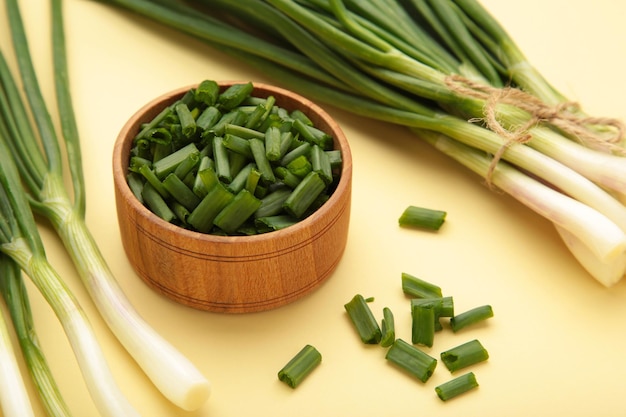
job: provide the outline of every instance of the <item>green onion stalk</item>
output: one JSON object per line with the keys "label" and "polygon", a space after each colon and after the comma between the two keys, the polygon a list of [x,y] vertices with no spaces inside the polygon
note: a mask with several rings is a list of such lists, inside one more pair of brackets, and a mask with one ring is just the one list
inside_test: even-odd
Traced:
{"label": "green onion stalk", "polygon": [[51,307],[61,324],[73,350],[91,397],[103,416],[140,416],[123,394],[114,379],[92,327],[82,308],[68,286],[47,259],[42,241],[25,193],[20,182],[19,174],[4,141],[0,141],[0,251],[13,260],[32,281]]}
{"label": "green onion stalk", "polygon": [[[589,118],[546,81],[530,64],[497,22],[474,0],[427,1],[423,0],[374,0],[367,2],[352,0],[242,0],[235,2],[224,0],[162,0],[155,2],[144,0],[97,0],[104,3],[121,7],[205,41],[217,49],[237,57],[272,76],[282,84],[311,98],[368,118],[410,127],[418,138],[425,131],[437,133],[455,141],[470,152],[483,155],[489,163],[482,175],[489,186],[500,187],[495,181],[498,165],[504,163],[549,189],[554,199],[541,202],[547,209],[536,206],[542,195],[534,186],[529,194],[525,187],[511,186],[507,192],[520,193],[518,200],[545,216],[565,210],[567,220],[554,223],[567,245],[590,273],[605,286],[613,285],[625,271],[617,260],[624,257],[624,240],[626,236],[625,197],[626,159],[622,155],[623,124],[617,120]],[[577,217],[590,209],[608,229],[606,233],[588,234],[582,223],[591,221]],[[599,265],[608,265],[611,273]],[[582,204],[589,209],[578,210]]]}
{"label": "green onion stalk", "polygon": [[[71,413],[60,392],[39,342],[34,324],[28,296],[20,266],[6,255],[0,253],[0,290],[7,306],[27,367],[48,416],[53,417],[70,417]],[[30,415],[25,413],[9,412],[4,411],[4,415]]]}
{"label": "green onion stalk", "polygon": [[[2,415],[31,417],[35,416],[26,388],[24,380],[20,371],[17,357],[13,348],[13,344],[8,326],[8,319],[5,315],[4,309],[0,309],[0,387],[0,408]],[[11,279],[13,273],[10,259],[0,254],[0,280],[2,283]]]}
{"label": "green onion stalk", "polygon": [[[7,133],[2,139],[18,169],[32,210],[50,221],[71,257],[85,286],[103,318],[117,338],[164,396],[181,408],[191,410],[199,408],[207,399],[210,393],[210,383],[193,364],[150,326],[134,308],[115,279],[85,221],[85,189],[81,162],[80,141],[72,106],[68,77],[61,0],[52,0],[52,36],[58,112],[62,131],[60,136],[66,149],[73,189],[66,187],[63,176],[63,162],[60,143],[52,122],[52,118],[43,100],[31,59],[17,0],[7,0],[6,4],[14,48],[28,107],[24,102],[4,57],[0,55],[0,73],[2,85],[0,92],[2,125]],[[30,115],[34,121],[34,127],[29,120]]]}

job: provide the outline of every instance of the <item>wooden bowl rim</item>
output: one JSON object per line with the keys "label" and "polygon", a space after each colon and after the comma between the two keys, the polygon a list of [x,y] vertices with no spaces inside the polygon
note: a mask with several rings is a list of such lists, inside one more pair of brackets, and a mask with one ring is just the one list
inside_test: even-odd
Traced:
{"label": "wooden bowl rim", "polygon": [[[330,126],[335,143],[335,147],[342,151],[342,169],[337,186],[328,200],[311,215],[291,226],[280,230],[249,236],[225,236],[203,233],[186,229],[163,220],[142,204],[131,191],[126,180],[128,164],[121,160],[126,148],[134,137],[129,134],[132,126],[143,117],[146,112],[159,105],[185,93],[190,89],[197,87],[197,83],[174,89],[155,98],[144,105],[135,112],[122,127],[114,145],[113,156],[113,167],[114,185],[129,205],[141,217],[172,233],[176,233],[192,240],[215,244],[238,243],[244,243],[253,244],[275,239],[286,238],[297,234],[328,214],[342,194],[350,191],[350,185],[352,174],[352,155],[347,139],[342,129],[326,111],[314,102],[292,91],[266,83],[253,82],[254,91],[261,90],[269,92],[275,96],[281,95],[300,102],[308,109],[322,119]],[[221,88],[238,83],[244,83],[248,81],[217,81]]]}

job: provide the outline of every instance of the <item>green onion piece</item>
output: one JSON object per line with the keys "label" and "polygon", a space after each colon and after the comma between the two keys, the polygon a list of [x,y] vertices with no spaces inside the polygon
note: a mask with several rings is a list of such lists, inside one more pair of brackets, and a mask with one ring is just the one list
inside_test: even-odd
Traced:
{"label": "green onion piece", "polygon": [[168,222],[170,222],[176,217],[174,213],[167,204],[163,198],[155,189],[150,183],[146,183],[143,188],[142,192],[142,196],[143,200],[148,208],[155,214],[159,217]]}
{"label": "green onion piece", "polygon": [[217,101],[219,94],[219,85],[213,80],[203,80],[198,86],[195,90],[194,95],[195,100],[199,102],[203,103],[208,106],[213,106]]}
{"label": "green onion piece", "polygon": [[225,131],[225,126],[231,123],[236,124],[239,118],[244,118],[242,117],[246,116],[241,114],[242,112],[238,110],[233,110],[221,115],[220,119],[219,119],[207,132],[215,136],[223,136]]}
{"label": "green onion piece", "polygon": [[311,172],[301,181],[284,203],[284,207],[287,212],[297,218],[302,218],[309,207],[326,188],[326,185],[317,172]]}
{"label": "green onion piece", "polygon": [[160,194],[162,198],[170,198],[169,192],[165,188],[159,178],[158,179],[154,172],[146,165],[140,167],[139,172],[154,189],[154,190]]}
{"label": "green onion piece", "polygon": [[271,216],[259,217],[255,219],[255,226],[260,233],[274,231],[286,228],[298,222],[298,220],[288,215],[277,215]]}
{"label": "green onion piece", "polygon": [[411,312],[418,307],[423,304],[433,304],[435,313],[434,320],[435,331],[442,330],[442,326],[440,320],[441,317],[454,317],[454,299],[450,296],[446,297],[426,298],[416,298],[411,300]]}
{"label": "green onion piece", "polygon": [[190,154],[182,161],[178,165],[173,173],[181,179],[183,179],[190,173],[199,165],[200,159],[200,152]]}
{"label": "green onion piece", "polygon": [[240,171],[242,169],[250,162],[249,158],[241,154],[233,152],[229,152],[228,154],[230,170],[230,175],[233,179]]}
{"label": "green onion piece", "polygon": [[197,178],[201,181],[204,192],[205,195],[214,185],[220,182],[216,172],[215,171],[215,167],[212,163],[211,166],[197,172]]}
{"label": "green onion piece", "polygon": [[331,164],[327,154],[320,146],[314,145],[311,151],[311,160],[312,170],[319,173],[322,179],[328,184],[332,183],[333,180]]}
{"label": "green onion piece", "polygon": [[255,213],[255,217],[259,218],[264,217],[273,216],[277,215],[282,212],[284,203],[291,193],[291,190],[287,188],[280,188],[270,193],[261,199],[261,205]]}
{"label": "green onion piece", "polygon": [[332,169],[340,169],[342,165],[342,156],[341,151],[337,149],[337,150],[326,151],[326,153],[330,163]]}
{"label": "green onion piece", "polygon": [[442,298],[442,291],[440,287],[436,285],[416,277],[410,274],[404,272],[401,274],[402,288],[404,293],[413,297],[424,298]]}
{"label": "green onion piece", "polygon": [[152,163],[151,161],[145,158],[138,156],[132,156],[130,159],[128,170],[132,172],[139,172],[140,168],[145,165],[147,165],[149,169],[151,169]]}
{"label": "green onion piece", "polygon": [[253,155],[254,160],[261,175],[263,180],[272,183],[276,181],[275,176],[270,162],[267,158],[265,149],[264,140],[253,138],[249,140],[250,144],[250,148]]}
{"label": "green onion piece", "polygon": [[286,131],[286,132],[281,131],[281,140],[280,151],[281,157],[278,159],[282,159],[284,156],[291,148],[294,142],[294,136],[290,131]]}
{"label": "green onion piece", "polygon": [[225,188],[221,183],[217,182],[208,192],[206,195],[190,214],[187,219],[188,223],[201,233],[207,233],[212,229],[215,218],[233,199],[234,195]]}
{"label": "green onion piece", "polygon": [[184,206],[178,202],[176,201],[169,201],[168,204],[178,220],[179,220],[181,224],[186,225],[187,223],[188,216],[190,215],[190,211]]}
{"label": "green onion piece", "polygon": [[232,181],[227,187],[229,191],[230,191],[234,194],[236,194],[240,191],[245,188],[247,189],[246,185],[250,174],[252,170],[255,166],[254,163],[249,163],[239,171]]}
{"label": "green onion piece", "polygon": [[171,154],[172,152],[172,143],[155,143],[154,145],[152,157],[152,162],[154,163],[158,161]]}
{"label": "green onion piece", "polygon": [[253,84],[250,82],[243,84],[235,84],[229,87],[223,92],[219,96],[217,101],[221,108],[228,110],[233,109],[238,106],[252,93],[253,89]]}
{"label": "green onion piece", "polygon": [[426,382],[432,376],[437,364],[437,360],[419,349],[401,339],[396,339],[386,353],[386,359],[398,366],[421,381]]}
{"label": "green onion piece", "polygon": [[331,150],[333,147],[333,138],[328,134],[318,129],[313,126],[306,124],[300,119],[295,119],[293,123],[293,127],[300,134],[302,138],[312,145],[314,144],[319,146],[325,150]]}
{"label": "green onion piece", "polygon": [[218,121],[221,117],[221,113],[214,105],[209,107],[205,108],[196,120],[196,127],[202,131],[206,131],[212,128]]}
{"label": "green onion piece", "polygon": [[412,343],[415,344],[431,347],[433,346],[435,331],[435,323],[437,318],[436,311],[437,306],[435,302],[422,302],[412,306],[411,310],[412,318]]}
{"label": "green onion piece", "polygon": [[353,297],[351,301],[345,304],[344,307],[349,317],[356,329],[362,342],[366,344],[377,344],[381,341],[382,333],[377,321],[363,296],[358,294]]}
{"label": "green onion piece", "polygon": [[297,110],[293,110],[290,114],[290,117],[295,120],[299,120],[302,123],[308,126],[313,126],[313,122],[310,119],[305,113],[300,110],[295,109]]}
{"label": "green onion piece", "polygon": [[459,376],[436,387],[435,386],[435,391],[438,397],[443,401],[447,401],[471,390],[478,387],[479,385],[473,372],[470,372],[463,375]]}
{"label": "green onion piece", "polygon": [[264,136],[265,144],[266,156],[269,161],[277,161],[281,158],[283,154],[281,146],[282,142],[282,134],[279,128],[272,126],[267,129]]}
{"label": "green onion piece", "polygon": [[214,224],[227,233],[232,234],[258,209],[261,204],[261,200],[257,199],[254,195],[245,189],[242,189],[216,217],[214,221]]}
{"label": "green onion piece", "polygon": [[223,138],[219,136],[213,137],[213,150],[215,166],[215,170],[217,174],[219,179],[227,183],[228,183],[232,180],[229,157],[227,149],[224,145]]}
{"label": "green onion piece", "polygon": [[475,339],[441,353],[440,355],[443,362],[450,372],[454,372],[480,362],[485,361],[490,357],[487,351],[479,341]]}
{"label": "green onion piece", "polygon": [[126,178],[129,187],[134,196],[139,200],[139,202],[143,204],[143,198],[141,194],[144,186],[144,182],[141,175],[130,171]]}
{"label": "green onion piece", "polygon": [[163,185],[174,199],[190,211],[192,211],[200,203],[200,198],[188,187],[187,187],[179,177],[172,173],[165,178]]}
{"label": "green onion piece", "polygon": [[258,185],[261,178],[261,174],[259,170],[255,167],[250,170],[249,174],[246,180],[245,189],[259,198],[263,198],[265,195],[265,193],[260,191],[264,189]]}
{"label": "green onion piece", "polygon": [[392,311],[387,307],[383,307],[383,318],[381,322],[381,331],[382,335],[380,343],[381,347],[388,347],[392,345],[395,340],[395,322],[394,317]]}
{"label": "green onion piece", "polygon": [[290,388],[295,388],[321,363],[322,357],[318,350],[314,347],[310,345],[305,345],[278,373],[278,379],[287,384]]}
{"label": "green onion piece", "polygon": [[302,179],[295,175],[285,167],[279,166],[274,169],[275,174],[281,181],[283,183],[291,189],[295,189],[300,183]]}
{"label": "green onion piece", "polygon": [[157,161],[153,165],[154,172],[158,178],[162,179],[175,170],[177,166],[191,154],[199,154],[199,150],[193,142],[187,145]]}
{"label": "green onion piece", "polygon": [[180,103],[175,106],[175,111],[179,119],[183,135],[187,138],[191,138],[196,132],[196,124],[195,119],[187,105],[183,103]]}
{"label": "green onion piece", "polygon": [[194,179],[194,182],[192,186],[192,190],[198,197],[203,198],[207,192],[210,187],[206,187],[204,182],[200,174],[203,170],[209,169],[213,170],[213,160],[207,156],[202,157],[198,166],[198,171]]}
{"label": "green onion piece", "polygon": [[308,143],[304,142],[304,143],[300,144],[291,150],[283,156],[280,161],[280,165],[286,166],[292,161],[298,157],[302,155],[309,156],[312,145]]}
{"label": "green onion piece", "polygon": [[225,125],[224,134],[231,134],[240,137],[244,139],[250,139],[254,138],[259,139],[264,139],[265,135],[264,133],[244,126],[238,125],[231,123]]}
{"label": "green onion piece", "polygon": [[413,206],[408,206],[398,220],[400,226],[418,228],[432,230],[439,230],[443,224],[447,216],[447,212],[443,211]]}
{"label": "green onion piece", "polygon": [[258,125],[262,123],[264,115],[266,114],[266,109],[263,104],[259,103],[249,115],[244,127],[250,129],[255,129]]}
{"label": "green onion piece", "polygon": [[312,163],[309,160],[305,155],[300,155],[287,164],[286,168],[299,178],[303,178],[307,176],[313,169]]}
{"label": "green onion piece", "polygon": [[493,317],[493,308],[489,305],[484,305],[482,306],[476,307],[465,312],[459,314],[455,316],[450,319],[450,325],[453,332],[456,332],[466,327],[485,320],[489,318]]}
{"label": "green onion piece", "polygon": [[162,122],[172,114],[173,105],[165,108],[158,114],[149,122],[143,126],[141,131],[136,135],[135,140],[140,138],[149,139],[151,135],[150,132],[158,126]]}

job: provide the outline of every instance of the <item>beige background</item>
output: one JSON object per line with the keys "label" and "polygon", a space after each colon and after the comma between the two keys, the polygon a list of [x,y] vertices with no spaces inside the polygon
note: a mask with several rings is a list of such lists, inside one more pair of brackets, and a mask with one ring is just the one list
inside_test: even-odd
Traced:
{"label": "beige background", "polygon": [[[88,190],[88,222],[123,289],[147,321],[195,362],[214,384],[213,396],[198,412],[184,412],[172,406],[159,394],[108,331],[83,290],[66,254],[50,230],[41,225],[50,259],[71,285],[91,318],[117,380],[137,408],[147,417],[322,416],[527,416],[531,415],[618,416],[626,412],[624,397],[626,292],[625,282],[606,290],[589,277],[569,254],[550,224],[508,197],[488,191],[478,178],[411,136],[405,129],[362,119],[325,105],[349,136],[354,160],[353,212],[348,247],[338,270],[324,286],[303,300],[271,312],[237,316],[206,313],[175,304],[147,288],[130,268],[122,249],[116,222],[110,160],[115,137],[126,119],[145,102],[166,91],[207,78],[274,81],[199,42],[101,4],[85,0],[66,0],[65,5],[72,88],[82,141]],[[626,3],[618,0],[548,0],[506,1],[484,0],[484,4],[499,18],[534,63],[560,90],[584,104],[589,113],[626,119],[624,71],[626,36],[623,26]],[[497,316],[487,324],[455,335],[448,331],[437,336],[432,355],[473,338],[479,338],[492,355],[489,362],[473,367],[481,386],[479,390],[445,404],[437,399],[433,388],[451,377],[442,365],[426,385],[411,379],[384,361],[384,349],[360,344],[342,308],[355,293],[377,297],[372,308],[390,307],[394,311],[400,338],[410,339],[409,303],[400,290],[400,273],[405,271],[439,284],[446,294],[454,296],[458,312],[482,304],[492,304]],[[38,331],[63,392],[75,416],[97,416],[59,324],[40,296],[31,292]],[[48,37],[48,3],[42,0],[20,1],[46,98],[52,100]],[[275,373],[306,342],[315,345],[323,355],[323,364],[295,392],[278,381]],[[439,234],[399,229],[396,223],[400,212],[409,204],[448,210],[448,219]],[[8,45],[4,6],[0,12],[0,44]],[[44,415],[35,400],[38,417]]]}

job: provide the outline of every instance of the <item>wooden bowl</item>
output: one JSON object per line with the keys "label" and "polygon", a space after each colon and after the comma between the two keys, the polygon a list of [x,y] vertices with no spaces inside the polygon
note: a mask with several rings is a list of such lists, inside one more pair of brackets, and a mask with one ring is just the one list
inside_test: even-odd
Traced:
{"label": "wooden bowl", "polygon": [[[259,97],[275,96],[277,105],[288,110],[298,109],[307,114],[316,127],[334,136],[335,148],[342,151],[343,166],[337,187],[327,202],[313,214],[294,225],[281,230],[253,236],[219,236],[194,232],[164,221],[141,204],[132,193],[126,181],[129,154],[133,139],[140,127],[194,86],[184,87],[161,96],[147,104],[131,117],[121,130],[115,144],[113,156],[113,171],[117,214],[124,250],[135,271],[149,286],[172,300],[194,308],[215,312],[236,313],[256,312],[276,308],[299,299],[313,291],[329,278],[339,263],[346,245],[349,225],[352,178],[352,157],[346,138],[340,127],[316,104],[292,92],[269,85],[255,83],[253,95]],[[235,82],[224,82],[219,84],[223,89]]]}

